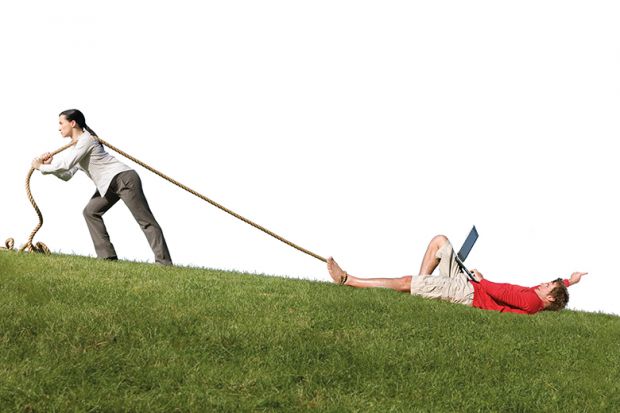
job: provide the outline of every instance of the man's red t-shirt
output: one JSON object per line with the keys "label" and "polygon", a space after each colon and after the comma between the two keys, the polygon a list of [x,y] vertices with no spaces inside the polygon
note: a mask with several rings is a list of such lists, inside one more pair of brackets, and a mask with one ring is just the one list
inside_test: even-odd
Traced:
{"label": "man's red t-shirt", "polygon": [[[535,290],[539,286],[531,287],[525,287],[504,283],[494,283],[484,279],[478,283],[472,282],[474,289],[473,307],[483,309],[524,314],[534,314],[544,309],[543,301],[539,298]],[[565,286],[569,286],[568,279],[563,279]]]}

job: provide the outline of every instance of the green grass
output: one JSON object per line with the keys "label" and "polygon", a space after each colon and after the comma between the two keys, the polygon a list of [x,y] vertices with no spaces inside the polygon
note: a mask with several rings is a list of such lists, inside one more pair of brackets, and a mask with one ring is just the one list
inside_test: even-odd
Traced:
{"label": "green grass", "polygon": [[620,410],[620,317],[608,315],[568,311],[527,316],[503,314],[419,298],[387,290],[358,290],[330,284],[203,269],[168,267],[128,262],[106,262],[75,256],[20,254],[0,250],[0,412],[9,411],[142,411],[146,412],[201,411],[399,411],[603,412]]}

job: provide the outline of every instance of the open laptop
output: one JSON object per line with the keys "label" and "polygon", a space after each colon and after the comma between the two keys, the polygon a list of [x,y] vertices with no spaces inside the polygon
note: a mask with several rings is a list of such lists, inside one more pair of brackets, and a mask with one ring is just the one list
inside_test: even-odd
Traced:
{"label": "open laptop", "polygon": [[458,264],[462,271],[466,273],[467,275],[472,281],[477,282],[474,277],[472,273],[468,270],[464,263],[465,259],[466,259],[478,238],[478,233],[474,225],[459,251],[456,255],[456,260]]}

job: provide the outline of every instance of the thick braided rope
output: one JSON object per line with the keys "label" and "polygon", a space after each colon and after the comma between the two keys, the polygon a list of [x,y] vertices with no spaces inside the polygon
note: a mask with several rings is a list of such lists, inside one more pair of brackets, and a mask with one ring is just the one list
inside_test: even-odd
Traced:
{"label": "thick braided rope", "polygon": [[[32,195],[30,187],[30,179],[35,169],[31,167],[26,178],[26,189],[27,195],[39,218],[39,223],[31,233],[26,243],[20,248],[19,252],[27,251],[32,252],[40,252],[48,254],[51,252],[44,243],[40,242],[33,244],[33,240],[35,235],[43,225],[43,216]],[[51,157],[74,145],[74,141],[68,144],[63,146],[51,153]]]}
{"label": "thick braided rope", "polygon": [[262,226],[240,215],[218,203],[184,185],[132,156],[108,143],[101,138],[97,137],[100,143],[138,164],[173,184],[200,198],[225,212],[267,234],[288,245],[323,262],[327,262],[325,258],[306,249],[282,237]]}

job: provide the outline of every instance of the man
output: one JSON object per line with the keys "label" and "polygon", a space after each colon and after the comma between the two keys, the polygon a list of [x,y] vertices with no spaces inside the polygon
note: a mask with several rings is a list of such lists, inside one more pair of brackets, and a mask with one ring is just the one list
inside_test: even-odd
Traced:
{"label": "man", "polygon": [[[328,270],[334,282],[343,285],[360,288],[388,288],[429,298],[440,299],[483,309],[524,314],[533,314],[545,310],[559,311],[565,307],[569,299],[567,287],[578,283],[585,272],[574,272],[569,279],[559,279],[530,288],[509,284],[500,284],[487,281],[477,269],[472,270],[477,282],[471,282],[458,266],[453,248],[447,237],[439,234],[431,240],[424,256],[418,276],[406,276],[398,278],[360,278],[350,275],[337,264],[331,256],[327,261]],[[438,266],[440,275],[430,276]]]}

